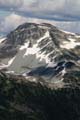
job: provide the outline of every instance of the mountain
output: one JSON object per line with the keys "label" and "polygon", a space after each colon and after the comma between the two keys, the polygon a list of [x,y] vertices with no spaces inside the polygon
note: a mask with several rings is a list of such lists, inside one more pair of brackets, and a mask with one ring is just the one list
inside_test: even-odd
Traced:
{"label": "mountain", "polygon": [[25,23],[16,28],[15,30],[10,32],[6,37],[1,39],[0,42],[0,67],[1,71],[4,71],[9,74],[10,73],[17,75],[17,76],[21,75],[27,79],[34,81],[39,81],[51,83],[56,83],[60,82],[62,84],[66,83],[67,81],[78,80],[80,79],[80,35],[63,31],[54,26],[50,24],[44,23],[40,24],[32,23]]}
{"label": "mountain", "polygon": [[80,35],[63,31],[54,26],[50,24],[44,23],[40,24],[30,23],[26,23],[22,25],[21,25],[13,31],[8,34],[5,38],[0,38],[0,120],[54,120],[80,120]]}

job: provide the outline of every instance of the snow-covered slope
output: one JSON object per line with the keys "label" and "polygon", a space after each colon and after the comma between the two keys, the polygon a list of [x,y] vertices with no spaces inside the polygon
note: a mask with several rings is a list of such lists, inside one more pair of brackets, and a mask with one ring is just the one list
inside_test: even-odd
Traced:
{"label": "snow-covered slope", "polygon": [[6,38],[0,38],[0,44],[4,41],[5,41]]}
{"label": "snow-covered slope", "polygon": [[50,24],[44,23],[42,24],[26,23],[22,25],[21,25],[13,31],[6,36],[6,38],[1,38],[0,41],[0,69],[5,70],[7,70],[7,72],[12,71],[17,74],[21,74],[26,77],[30,77],[41,78],[52,82],[61,81],[63,80],[65,74],[70,71],[79,71],[80,69],[80,35],[70,33],[60,30],[54,26]]}

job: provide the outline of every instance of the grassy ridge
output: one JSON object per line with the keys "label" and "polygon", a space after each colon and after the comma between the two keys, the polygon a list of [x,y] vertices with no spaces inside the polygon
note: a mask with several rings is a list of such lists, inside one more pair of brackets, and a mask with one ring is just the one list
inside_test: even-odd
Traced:
{"label": "grassy ridge", "polygon": [[79,86],[77,87],[69,87],[58,89],[54,90],[56,89],[51,90],[51,89],[38,83],[38,84],[30,82],[24,83],[26,82],[18,82],[13,79],[8,78],[4,75],[0,77],[0,120],[80,120],[80,91]]}

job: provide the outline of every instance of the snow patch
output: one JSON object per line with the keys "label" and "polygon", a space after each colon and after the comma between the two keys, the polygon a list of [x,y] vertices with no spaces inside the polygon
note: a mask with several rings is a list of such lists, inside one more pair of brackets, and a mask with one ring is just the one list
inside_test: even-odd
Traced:
{"label": "snow patch", "polygon": [[68,42],[69,41],[64,41],[62,45],[60,45],[61,48],[72,49],[76,47],[78,45],[80,45],[80,42],[78,42],[74,39],[73,38],[69,38],[70,41]]}
{"label": "snow patch", "polygon": [[76,36],[76,34],[74,33],[62,30],[59,30],[67,34],[70,34]]}
{"label": "snow patch", "polygon": [[[48,62],[49,64],[50,60],[48,57],[49,56],[44,53],[46,52],[41,53],[40,50],[43,49],[38,47],[38,43],[40,42],[47,37],[49,37],[49,32],[47,31],[43,37],[42,36],[39,40],[38,39],[36,44],[35,44],[30,48],[28,48],[29,42],[24,44],[25,45],[21,46],[20,50],[26,49],[26,51],[24,55],[24,57],[30,55],[36,55],[37,60],[39,57],[40,61],[45,60],[47,64]],[[47,44],[43,46],[43,48],[49,44],[50,42],[47,43]]]}
{"label": "snow patch", "polygon": [[77,35],[76,38],[80,38],[80,35]]}
{"label": "snow patch", "polygon": [[21,50],[27,49],[27,48],[29,45],[29,40],[27,43],[23,43],[25,44],[21,46],[20,49]]}
{"label": "snow patch", "polygon": [[62,75],[63,77],[66,73],[66,71],[65,67],[62,71]]}
{"label": "snow patch", "polygon": [[11,65],[14,60],[16,56],[14,57],[8,61],[8,67]]}
{"label": "snow patch", "polygon": [[37,44],[35,44],[35,46],[34,44],[32,48],[27,48],[25,53],[24,56],[26,56],[30,54],[31,55],[33,55],[37,53],[37,52],[41,49],[37,47]]}
{"label": "snow patch", "polygon": [[4,63],[0,64],[0,70],[6,68],[7,68],[11,65],[15,58],[14,56],[13,58],[8,61],[8,64],[2,64]]}
{"label": "snow patch", "polygon": [[37,42],[38,43],[42,41],[44,39],[48,37],[49,37],[49,32],[47,31],[44,36],[40,38]]}
{"label": "snow patch", "polygon": [[6,38],[0,38],[0,44],[4,41],[5,41]]}
{"label": "snow patch", "polygon": [[14,74],[16,72],[12,71],[6,71],[7,74]]}
{"label": "snow patch", "polygon": [[41,59],[40,60],[40,61],[45,60],[47,64],[48,62],[49,64],[50,60],[49,58],[45,53],[44,51],[43,53],[39,54],[41,53],[38,54],[37,52],[36,57],[37,58]]}

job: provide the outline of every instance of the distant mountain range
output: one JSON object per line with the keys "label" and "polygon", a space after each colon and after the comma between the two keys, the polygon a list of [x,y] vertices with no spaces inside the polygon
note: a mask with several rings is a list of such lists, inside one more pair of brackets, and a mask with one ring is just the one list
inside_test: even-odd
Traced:
{"label": "distant mountain range", "polygon": [[58,83],[62,84],[67,83],[71,81],[78,80],[80,80],[80,35],[63,31],[52,25],[47,23],[38,24],[32,23],[25,23],[16,28],[15,30],[10,32],[5,38],[0,38],[0,70],[8,74],[11,74],[19,76],[20,75],[26,78],[27,79],[34,81],[41,81],[51,83]]}

